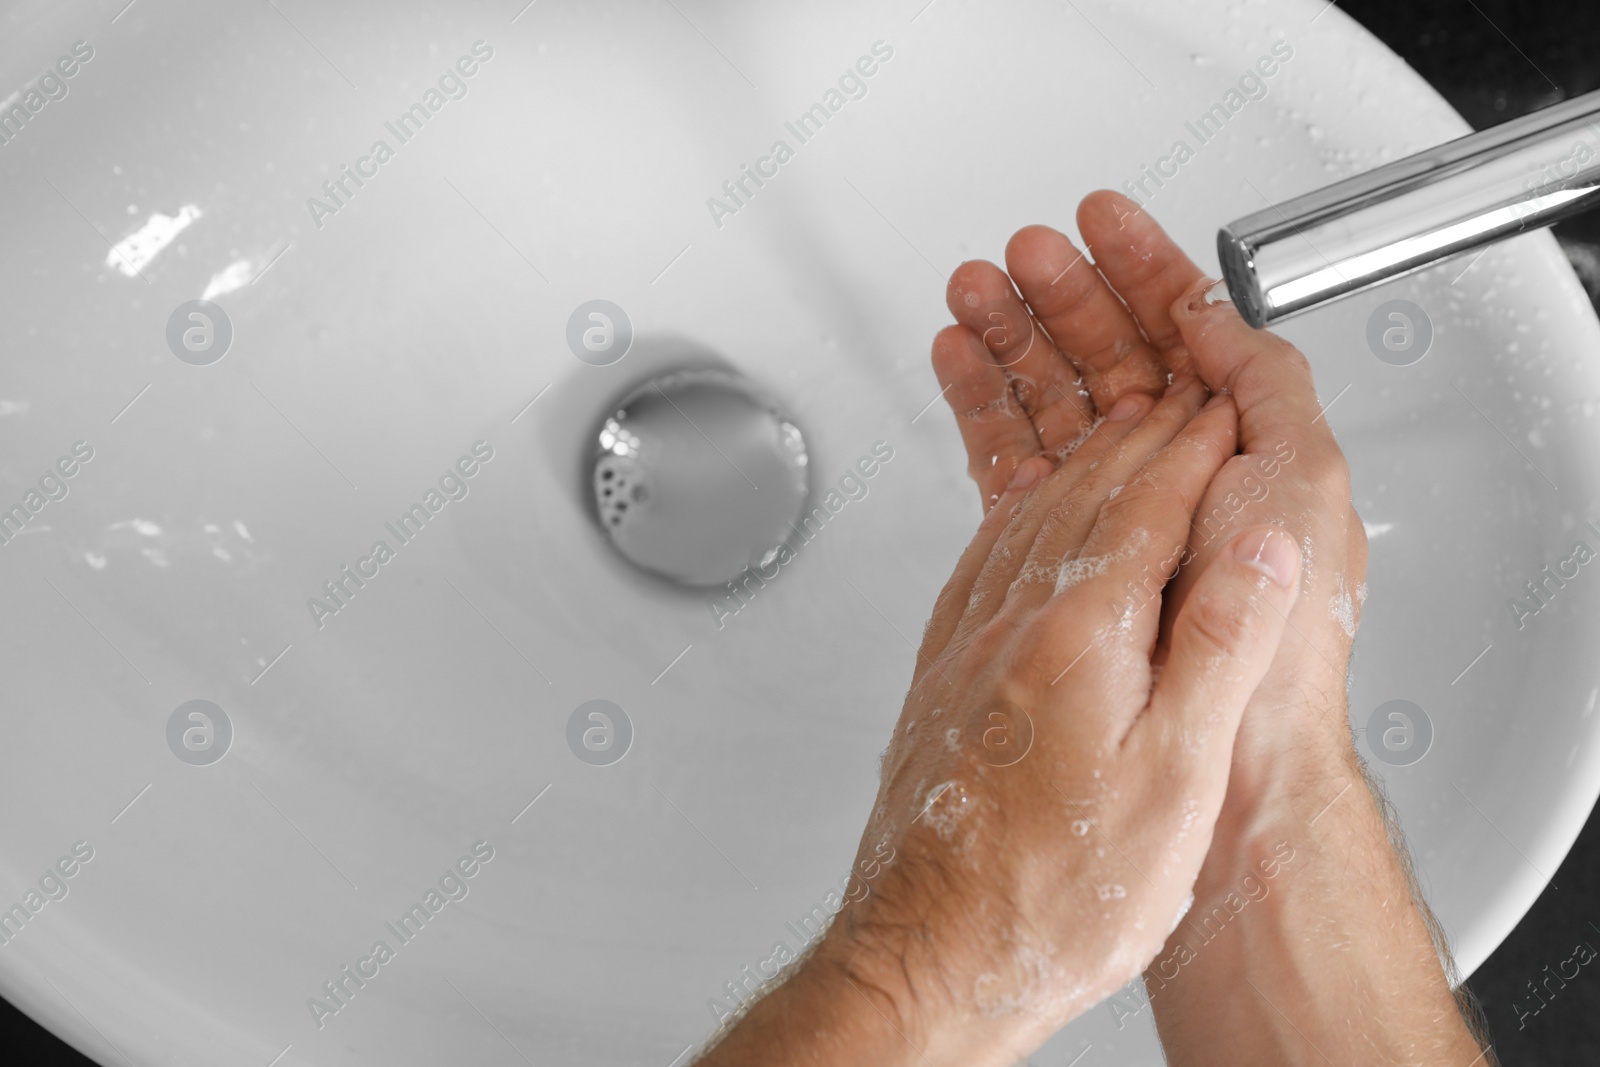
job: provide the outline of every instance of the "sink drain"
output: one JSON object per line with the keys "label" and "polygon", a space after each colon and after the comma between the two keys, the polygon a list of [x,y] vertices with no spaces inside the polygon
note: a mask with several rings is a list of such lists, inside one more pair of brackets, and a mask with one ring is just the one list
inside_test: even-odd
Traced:
{"label": "sink drain", "polygon": [[802,514],[808,495],[806,442],[798,426],[746,378],[726,370],[701,368],[674,371],[652,379],[626,395],[604,419],[596,439],[591,480],[596,519],[623,556],[646,571],[687,586],[719,586],[774,558]]}

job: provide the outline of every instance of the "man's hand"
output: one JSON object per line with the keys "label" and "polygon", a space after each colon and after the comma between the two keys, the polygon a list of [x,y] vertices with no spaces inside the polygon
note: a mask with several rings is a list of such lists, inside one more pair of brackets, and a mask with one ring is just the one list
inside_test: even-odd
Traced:
{"label": "man's hand", "polygon": [[1056,468],[1043,456],[1018,465],[939,598],[920,649],[911,690],[885,758],[880,793],[864,834],[847,902],[816,951],[790,980],[757,1006],[703,1062],[1011,1065],[1041,1045],[1059,1027],[1127,982],[1151,961],[1187,904],[1223,797],[1239,716],[1277,649],[1298,588],[1299,547],[1272,525],[1246,529],[1211,559],[1171,624],[1165,664],[1158,677],[1150,659],[1161,617],[1160,584],[1184,551],[1196,502],[1237,446],[1235,407],[1191,379],[1159,401],[1130,395]]}
{"label": "man's hand", "polygon": [[[1370,792],[1349,732],[1345,692],[1348,659],[1365,596],[1366,534],[1350,503],[1349,471],[1315,396],[1309,365],[1298,351],[1272,333],[1252,330],[1156,223],[1119,194],[1101,192],[1080,204],[1077,222],[1095,262],[1052,229],[1033,226],[1017,232],[1006,249],[1008,275],[989,263],[965,263],[954,273],[946,299],[960,324],[939,334],[933,358],[969,450],[969,468],[988,502],[1003,471],[1071,444],[1099,412],[1133,394],[1158,391],[1163,368],[1177,388],[1194,374],[1213,392],[1231,394],[1240,414],[1239,454],[1224,463],[1197,508],[1183,565],[1162,599],[1166,622],[1157,638],[1156,663],[1168,655],[1166,635],[1200,589],[1197,578],[1242,526],[1266,523],[1284,530],[1303,550],[1300,592],[1278,654],[1245,711],[1236,739],[1225,800],[1190,911],[1146,978],[1171,1064],[1489,1062],[1458,1016],[1440,958],[1444,953],[1379,798]],[[1262,872],[1284,870],[1257,903]]]}
{"label": "man's hand", "polygon": [[1184,339],[1169,314],[1170,305],[1200,277],[1200,272],[1149,218],[1118,194],[1102,192],[1087,197],[1078,208],[1078,225],[1090,249],[1081,252],[1068,237],[1044,225],[1020,229],[1006,245],[1007,272],[981,259],[964,263],[951,274],[945,302],[958,323],[940,332],[933,343],[933,365],[967,446],[970,471],[988,508],[1019,464],[1035,454],[1067,454],[1118,400],[1130,394],[1160,396],[1170,380],[1193,375]]}
{"label": "man's hand", "polygon": [[[1274,334],[1249,328],[1230,303],[1207,296],[1208,282],[1199,278],[1169,308],[1195,369],[1212,389],[1230,392],[1240,412],[1240,455],[1226,463],[1200,505],[1191,537],[1195,567],[1202,569],[1241,524],[1271,523],[1291,534],[1303,548],[1302,587],[1277,656],[1247,708],[1236,740],[1227,798],[1195,894],[1195,905],[1145,978],[1170,1062],[1173,1066],[1343,1063],[1495,1065],[1458,1010],[1447,978],[1448,950],[1418,889],[1392,816],[1353,748],[1345,696],[1347,666],[1365,591],[1366,536],[1350,502],[1349,471],[1316,398],[1309,365],[1299,352]],[[1168,611],[1201,591],[1187,567],[1172,585]],[[1292,858],[1268,888],[1256,875],[1286,853]],[[1263,894],[1245,908],[1235,904],[1253,885]]]}

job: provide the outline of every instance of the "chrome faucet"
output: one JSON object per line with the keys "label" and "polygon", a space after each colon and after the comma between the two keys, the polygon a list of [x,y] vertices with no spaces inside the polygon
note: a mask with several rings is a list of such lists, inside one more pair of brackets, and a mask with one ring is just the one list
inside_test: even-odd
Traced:
{"label": "chrome faucet", "polygon": [[1258,328],[1505,238],[1546,226],[1600,204],[1600,90],[1415,154],[1241,218],[1218,231],[1218,252],[1230,296],[1245,319]]}

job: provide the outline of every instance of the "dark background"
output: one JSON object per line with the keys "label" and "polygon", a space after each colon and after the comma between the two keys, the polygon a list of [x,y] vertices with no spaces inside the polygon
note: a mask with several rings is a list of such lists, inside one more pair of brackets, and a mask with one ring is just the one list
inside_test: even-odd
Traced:
{"label": "dark background", "polygon": [[[1344,0],[1338,5],[1412,65],[1476,128],[1483,128],[1600,87],[1600,2],[1535,3],[1530,0]],[[1592,813],[1582,835],[1531,912],[1468,983],[1486,1013],[1496,1054],[1503,1063],[1600,1064],[1600,960],[1580,969],[1577,977],[1544,996],[1543,1008],[1527,989],[1570,958],[1581,941],[1600,948],[1600,821]],[[94,1066],[0,999],[0,1047],[11,1050],[7,1058],[43,1067],[90,1067]],[[1555,232],[1593,299],[1600,307],[1600,212],[1559,224]],[[1540,1011],[1520,1018],[1515,1004]]]}

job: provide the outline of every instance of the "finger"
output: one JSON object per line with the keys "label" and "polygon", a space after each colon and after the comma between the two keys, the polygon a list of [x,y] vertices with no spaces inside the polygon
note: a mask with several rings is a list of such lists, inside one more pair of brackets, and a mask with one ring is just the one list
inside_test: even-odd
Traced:
{"label": "finger", "polygon": [[958,626],[971,607],[972,593],[975,581],[994,551],[996,542],[1008,528],[1016,507],[1055,469],[1048,457],[1034,456],[1022,462],[992,508],[980,523],[977,533],[963,552],[951,576],[937,598],[918,653],[913,685],[925,674],[929,666],[943,654]]}
{"label": "finger", "polygon": [[1078,368],[1098,410],[1108,410],[1122,395],[1134,390],[1158,396],[1166,383],[1166,369],[1155,348],[1145,338],[1131,313],[1090,259],[1063,234],[1047,226],[1035,225],[1019,230],[1006,245],[1006,267],[1028,305],[1063,354]]}
{"label": "finger", "polygon": [[[951,640],[959,644],[978,631],[1004,607],[1008,592],[1030,557],[1030,549],[1053,500],[1070,491],[1071,487],[1092,477],[1148,417],[1157,402],[1139,393],[1122,400],[1076,451],[1072,452],[1036,489],[1011,507],[1011,519],[974,580],[966,613]],[[1168,408],[1177,408],[1177,400]]]}
{"label": "finger", "polygon": [[1244,708],[1266,674],[1286,632],[1288,615],[1297,597],[1301,555],[1294,538],[1274,525],[1255,525],[1238,533],[1204,570],[1174,624],[1169,655],[1145,713],[1135,725],[1126,743],[1147,747],[1164,764],[1174,768],[1192,784],[1178,791],[1187,796],[1199,793],[1212,797],[1218,808],[1224,794],[1234,737]]}
{"label": "finger", "polygon": [[[1300,597],[1290,633],[1284,638],[1283,653],[1306,651],[1303,662],[1313,667],[1325,685],[1340,686],[1358,621],[1366,554],[1366,534],[1348,499],[1348,473],[1341,463],[1319,474],[1310,472],[1303,459],[1291,453],[1236,455],[1213,480],[1194,518],[1187,563],[1166,589],[1163,610],[1167,634],[1208,566],[1243,527],[1265,523],[1278,526],[1301,546],[1305,563],[1300,572]],[[1314,681],[1302,670],[1296,669],[1293,684],[1308,692]],[[1166,651],[1158,647],[1153,662],[1163,662]]]}
{"label": "finger", "polygon": [[1170,312],[1182,336],[1198,374],[1214,392],[1230,392],[1238,406],[1242,449],[1246,452],[1270,451],[1278,442],[1287,440],[1296,452],[1307,452],[1319,459],[1339,451],[1316,396],[1309,363],[1296,348],[1270,331],[1251,329],[1224,295],[1210,291],[1212,283],[1202,277],[1170,304]]}
{"label": "finger", "polygon": [[1012,381],[1017,398],[1035,424],[1045,451],[1052,451],[1080,438],[1097,412],[1082,388],[1077,370],[1060,352],[1020,299],[1006,274],[993,264],[985,261],[968,261],[953,271],[946,295],[947,305],[957,321],[979,336]]}
{"label": "finger", "polygon": [[935,338],[932,351],[933,369],[943,389],[943,396],[952,409],[968,455],[968,474],[977,484],[984,508],[989,510],[1023,461],[1042,451],[1032,421],[1017,402],[1006,375],[972,331],[960,325],[944,328]]}
{"label": "finger", "polygon": [[1050,588],[1025,590],[1020,596],[1047,597],[1040,613],[1042,639],[1054,650],[1054,685],[1072,670],[1094,679],[1107,695],[1108,707],[1130,719],[1143,707],[1149,690],[1150,654],[1159,627],[1161,591],[1182,560],[1195,508],[1215,474],[1236,449],[1237,429],[1235,410],[1226,397],[1216,397],[1137,473],[1121,493],[1105,502],[1080,552],[1066,562]]}
{"label": "finger", "polygon": [[1256,526],[1243,533],[1205,572],[1195,598],[1186,606],[1175,629],[1173,655],[1162,672],[1146,707],[1123,738],[1122,754],[1133,766],[1146,768],[1150,776],[1140,806],[1146,820],[1173,822],[1198,831],[1173,833],[1160,873],[1188,883],[1200,869],[1212,842],[1212,828],[1225,800],[1242,714],[1272,663],[1286,632],[1286,617],[1296,597],[1298,554],[1292,539],[1270,526]]}
{"label": "finger", "polygon": [[[1022,612],[1039,607],[1083,569],[1082,554],[1089,554],[1087,543],[1106,506],[1137,486],[1142,479],[1161,477],[1147,468],[1169,444],[1191,430],[1207,394],[1197,381],[1181,394],[1161,400],[1133,433],[1102,457],[1091,473],[1068,486],[1048,485],[1031,500],[1025,514],[1030,523],[1029,551],[1006,591],[1006,607]],[[1225,417],[1209,417],[1200,428],[1231,426],[1231,412]],[[1139,394],[1133,394],[1118,403],[1126,403]]]}
{"label": "finger", "polygon": [[[1172,304],[1171,313],[1183,335],[1196,371],[1215,390],[1228,390],[1239,409],[1241,456],[1231,461],[1213,484],[1195,519],[1195,568],[1203,568],[1233,531],[1246,524],[1267,521],[1281,523],[1303,543],[1317,544],[1327,536],[1343,536],[1343,520],[1350,506],[1349,470],[1316,397],[1309,364],[1295,348],[1272,332],[1250,328],[1229,302],[1208,303],[1209,280],[1202,278]],[[1180,606],[1198,572],[1185,567],[1168,599]],[[1301,581],[1306,585],[1319,577],[1308,564]]]}
{"label": "finger", "polygon": [[1077,219],[1081,235],[1093,250],[1100,271],[1126,304],[1145,335],[1174,374],[1186,369],[1189,357],[1180,331],[1171,314],[1171,304],[1203,276],[1201,271],[1153,219],[1129,198],[1106,189],[1091,194],[1080,203]]}

